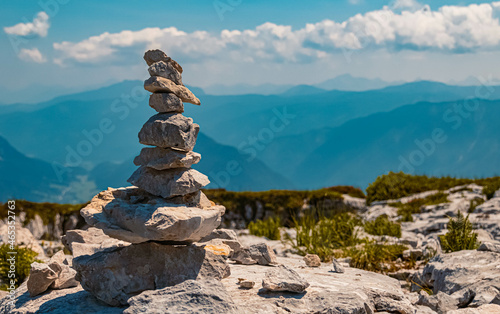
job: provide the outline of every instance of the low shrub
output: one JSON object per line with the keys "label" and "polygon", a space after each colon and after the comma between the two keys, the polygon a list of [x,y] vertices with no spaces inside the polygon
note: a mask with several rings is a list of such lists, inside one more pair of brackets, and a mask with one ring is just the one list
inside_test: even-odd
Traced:
{"label": "low shrub", "polygon": [[373,220],[374,221],[369,221],[364,224],[364,228],[366,232],[370,234],[379,236],[386,235],[401,238],[401,225],[398,223],[390,221],[387,215],[382,215]]}
{"label": "low shrub", "polygon": [[399,202],[395,203],[391,203],[390,206],[397,207],[398,209],[397,213],[402,217],[400,221],[406,222],[413,221],[412,214],[416,214],[420,213],[423,206],[431,205],[435,205],[443,203],[448,203],[447,194],[440,192],[423,198],[413,200],[407,203],[403,203]]}
{"label": "low shrub", "polygon": [[[36,261],[41,262],[36,259],[37,253],[32,250],[28,248],[22,248],[18,246],[11,248],[9,244],[2,244],[0,247],[0,279],[3,283],[0,287],[1,290],[7,290],[11,279],[15,280],[17,288],[29,275],[30,269],[31,264]],[[11,261],[7,260],[13,256],[15,256],[15,265],[14,278],[9,278],[10,262]],[[11,252],[16,252],[16,254],[8,254]]]}
{"label": "low shrub", "polygon": [[379,244],[373,241],[368,241],[362,245],[345,249],[343,255],[351,257],[350,266],[353,267],[369,271],[382,272],[392,271],[396,270],[395,261],[403,256],[403,252],[408,249],[406,246],[397,244],[388,245],[386,244]]}
{"label": "low shrub", "polygon": [[475,198],[471,200],[470,201],[469,206],[468,213],[473,213],[477,207],[485,202],[484,199],[480,198]]}
{"label": "low shrub", "polygon": [[291,243],[294,249],[301,255],[312,254],[317,254],[322,261],[330,261],[334,254],[334,250],[354,245],[358,242],[355,230],[355,227],[360,224],[359,219],[353,215],[348,213],[335,214],[329,217],[315,209],[311,209],[300,218],[294,220],[296,235],[296,239],[287,238]]}
{"label": "low shrub", "polygon": [[464,250],[473,250],[479,248],[479,243],[477,239],[477,234],[473,232],[473,226],[469,219],[469,215],[465,216],[459,211],[456,218],[450,218],[447,228],[448,230],[445,235],[440,236],[441,244],[442,248],[446,253]]}
{"label": "low shrub", "polygon": [[492,199],[496,191],[500,190],[500,178],[497,180],[490,180],[490,181],[485,183],[484,186],[483,193],[486,195],[487,199]]}
{"label": "low shrub", "polygon": [[352,186],[335,186],[331,187],[325,189],[327,190],[337,192],[341,194],[346,194],[353,197],[360,198],[366,198],[366,196],[363,191],[359,188],[356,188]]}
{"label": "low shrub", "polygon": [[255,235],[261,237],[265,237],[271,240],[281,240],[280,229],[281,225],[281,221],[279,217],[274,218],[270,217],[265,220],[258,220],[254,222],[249,222],[248,227],[250,234]]}

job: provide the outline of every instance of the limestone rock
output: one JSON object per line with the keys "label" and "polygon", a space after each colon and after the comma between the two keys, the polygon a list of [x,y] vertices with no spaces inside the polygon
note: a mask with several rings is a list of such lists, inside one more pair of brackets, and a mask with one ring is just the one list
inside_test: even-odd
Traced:
{"label": "limestone rock", "polygon": [[188,151],[192,150],[196,143],[197,136],[199,131],[199,125],[194,123],[192,119],[177,113],[165,113],[152,116],[143,126],[139,133],[139,142],[144,145],[150,145],[165,148],[175,148],[181,150]]}
{"label": "limestone rock", "polygon": [[441,314],[448,313],[448,311],[454,310],[458,308],[456,300],[450,296],[444,293],[440,292],[435,295],[428,295],[425,292],[420,295],[419,299],[416,304],[426,306],[430,308],[434,311]]}
{"label": "limestone rock", "polygon": [[[16,233],[15,244],[19,246],[24,248],[28,248],[32,250],[38,254],[37,258],[42,259],[46,256],[44,250],[30,231],[19,223],[16,223]],[[8,228],[7,224],[0,223],[0,244],[9,242],[8,235],[9,237]]]}
{"label": "limestone rock", "polygon": [[309,283],[300,276],[297,272],[290,268],[283,265],[281,265],[276,268],[266,272],[265,277],[263,280],[262,285],[264,289],[272,291],[285,291],[297,293],[303,293],[308,286],[309,288]]}
{"label": "limestone rock", "polygon": [[337,260],[338,259],[333,258],[332,260],[333,270],[336,273],[344,273],[345,271],[343,267]]}
{"label": "limestone rock", "polygon": [[182,67],[175,61],[171,58],[167,56],[164,52],[158,49],[154,49],[156,50],[149,50],[145,52],[144,59],[148,66],[149,66],[156,62],[163,61],[167,63],[171,63],[174,67],[179,73],[182,73],[183,71]]}
{"label": "limestone rock", "polygon": [[304,258],[304,260],[305,264],[309,267],[317,267],[321,266],[321,261],[318,255],[314,254],[307,254]]}
{"label": "limestone rock", "polygon": [[251,289],[255,286],[255,282],[250,280],[242,279],[243,280],[239,280],[239,284],[241,288],[246,289]]}
{"label": "limestone rock", "polygon": [[197,105],[201,105],[200,101],[187,87],[180,85],[175,84],[174,82],[168,79],[158,76],[153,76],[144,82],[144,89],[153,93],[173,93],[177,96],[184,102],[191,103]]}
{"label": "limestone rock", "polygon": [[123,312],[123,309],[119,308],[110,307],[101,302],[89,293],[83,290],[79,284],[77,287],[60,290],[51,290],[46,293],[33,298],[29,294],[27,290],[27,283],[25,282],[17,288],[15,302],[9,305],[10,298],[4,298],[0,300],[0,313],[19,314],[29,314],[33,313],[48,314],[75,314],[88,313],[111,314],[119,314]]}
{"label": "limestone rock", "polygon": [[130,307],[125,310],[123,314],[154,313],[158,314],[169,313],[243,313],[235,304],[231,297],[220,282],[211,278],[210,280],[187,280],[175,286],[152,291],[146,291],[137,296],[133,297],[128,300]]}
{"label": "limestone rock", "polygon": [[482,243],[478,249],[478,251],[487,251],[491,252],[500,253],[500,246],[499,244],[489,243]]}
{"label": "limestone rock", "polygon": [[363,299],[360,295],[345,293],[341,291],[314,291],[310,293],[307,293],[306,297],[301,299],[291,298],[280,298],[277,302],[277,306],[283,309],[287,313],[355,313],[357,314],[374,313],[375,311],[374,307]]}
{"label": "limestone rock", "polygon": [[[234,252],[238,252],[242,249],[242,245],[239,241],[234,230],[226,229],[216,229],[212,231],[213,232],[199,241],[200,243],[213,244],[224,244],[230,247],[233,252],[232,252],[230,257],[234,256]],[[251,260],[255,263],[255,261]]]}
{"label": "limestone rock", "polygon": [[27,286],[30,296],[33,297],[42,293],[46,291],[49,287],[57,278],[57,274],[46,264],[35,262],[31,264],[30,275],[27,282]]}
{"label": "limestone rock", "polygon": [[487,304],[481,306],[477,308],[467,308],[455,310],[447,312],[447,314],[496,314],[500,313],[500,305],[492,304]]}
{"label": "limestone rock", "polygon": [[182,81],[182,77],[180,73],[174,67],[171,63],[168,63],[163,61],[159,61],[150,65],[148,69],[150,75],[153,76],[159,76],[168,79],[172,81],[176,84],[179,85],[183,85]]}
{"label": "limestone rock", "polygon": [[171,112],[184,113],[184,107],[183,103],[179,97],[172,93],[154,93],[150,95],[149,102],[149,106],[155,110],[160,113],[166,113]]}
{"label": "limestone rock", "polygon": [[267,265],[276,264],[277,262],[276,256],[273,250],[265,243],[258,243],[248,247],[244,247],[237,251],[235,251],[231,259],[239,263],[248,265],[252,264]]}
{"label": "limestone rock", "polygon": [[[93,198],[90,204],[81,210],[81,214],[89,225],[102,229],[108,235],[117,239],[133,243],[145,242],[150,240],[159,241],[165,241],[190,242],[197,241],[210,234],[221,222],[221,217],[226,209],[222,206],[212,206],[206,197],[201,191],[197,192],[199,203],[188,206],[181,204],[175,204],[174,199],[166,199],[154,196],[138,188],[132,187],[131,188],[109,189],[100,193]],[[185,198],[177,198],[182,200]]]}
{"label": "limestone rock", "polygon": [[91,255],[97,252],[102,251],[108,248],[130,245],[130,243],[109,237],[100,229],[92,227],[86,230],[69,230],[61,239],[65,247],[76,257],[83,255]]}
{"label": "limestone rock", "polygon": [[75,278],[76,274],[76,271],[70,267],[63,250],[62,250],[53,255],[48,264],[49,268],[50,268],[55,272],[57,277],[55,281],[51,284],[50,288],[55,289],[64,289],[72,287],[77,287],[78,283]]}
{"label": "limestone rock", "polygon": [[73,260],[73,264],[78,273],[77,277],[83,288],[91,293],[99,299],[112,306],[126,305],[129,298],[139,294],[146,290],[160,289],[178,284],[188,280],[214,278],[219,280],[230,275],[229,267],[225,262],[223,257],[216,255],[202,247],[194,245],[182,246],[165,245],[154,242],[148,242],[120,248],[109,249],[91,256],[87,255],[78,257]]}
{"label": "limestone rock", "polygon": [[193,164],[197,164],[201,160],[201,155],[192,151],[186,152],[167,148],[153,147],[147,147],[142,149],[139,155],[134,160],[134,164],[137,166],[144,166],[158,170],[164,170],[174,168],[190,168]]}
{"label": "limestone rock", "polygon": [[178,168],[163,170],[161,171],[142,166],[136,170],[127,181],[153,195],[160,196],[164,198],[169,198],[194,193],[210,183],[208,177],[194,169],[186,168]]}

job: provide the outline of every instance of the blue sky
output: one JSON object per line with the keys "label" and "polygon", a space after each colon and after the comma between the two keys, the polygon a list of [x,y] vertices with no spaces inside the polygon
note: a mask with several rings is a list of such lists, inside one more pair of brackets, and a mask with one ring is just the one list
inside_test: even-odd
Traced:
{"label": "blue sky", "polygon": [[[470,76],[500,78],[499,52],[500,34],[498,19],[500,4],[489,1],[446,1],[418,2],[414,0],[376,1],[359,0],[323,1],[265,1],[261,0],[169,1],[77,1],[73,0],[3,1],[0,15],[1,67],[0,90],[10,102],[15,101],[14,91],[46,89],[62,95],[65,91],[82,90],[128,79],[143,79],[148,75],[141,56],[145,49],[159,46],[185,67],[184,81],[188,84],[205,87],[213,84],[262,83],[289,84],[312,84],[346,73],[356,76],[383,79],[389,81],[430,79],[447,82],[463,80]],[[19,43],[18,47],[10,44],[12,40]]]}

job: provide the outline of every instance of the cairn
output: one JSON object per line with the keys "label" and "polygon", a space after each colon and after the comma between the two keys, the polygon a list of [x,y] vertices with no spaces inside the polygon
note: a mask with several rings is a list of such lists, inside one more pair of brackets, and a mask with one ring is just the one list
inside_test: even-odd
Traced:
{"label": "cairn", "polygon": [[94,197],[89,205],[80,211],[89,225],[102,229],[108,236],[131,243],[129,245],[75,258],[73,264],[78,273],[76,279],[81,283],[83,288],[110,305],[117,306],[126,305],[129,298],[146,290],[154,290],[174,285],[189,279],[212,278],[222,279],[230,275],[223,254],[226,249],[195,243],[208,235],[220,225],[225,208],[210,201],[200,189],[209,183],[208,177],[190,167],[200,161],[201,155],[193,151],[200,127],[190,118],[183,116],[184,102],[200,105],[200,101],[182,82],[182,67],[160,50],[150,50],[145,53],[144,58],[149,67],[150,78],[144,84],[145,89],[152,92],[148,104],[158,112],[147,121],[139,132],[139,143],[147,145],[133,161],[139,167],[127,181],[135,186],[103,191]]}

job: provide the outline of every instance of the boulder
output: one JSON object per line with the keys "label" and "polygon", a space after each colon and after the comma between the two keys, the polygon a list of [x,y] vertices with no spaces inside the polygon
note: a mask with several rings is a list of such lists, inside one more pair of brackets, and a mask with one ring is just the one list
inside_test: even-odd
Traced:
{"label": "boulder", "polygon": [[182,68],[176,61],[169,57],[162,51],[158,49],[154,49],[156,50],[148,50],[144,55],[144,59],[149,67],[151,65],[154,63],[161,61],[163,61],[167,63],[171,63],[173,66],[178,72],[182,74],[183,70]]}
{"label": "boulder", "polygon": [[130,243],[110,237],[100,229],[92,227],[86,230],[68,230],[65,235],[61,238],[62,242],[67,249],[76,257],[83,255],[91,255],[97,252],[102,251],[108,248],[119,247],[130,245]]}
{"label": "boulder", "polygon": [[500,305],[492,304],[487,304],[481,306],[477,308],[467,308],[455,310],[447,312],[447,314],[496,314],[500,313]]}
{"label": "boulder", "polygon": [[458,308],[456,300],[450,296],[444,293],[440,292],[434,295],[429,295],[425,292],[420,295],[419,299],[416,304],[425,306],[440,314],[448,313],[448,311],[454,310]]}
{"label": "boulder", "polygon": [[190,103],[197,105],[201,104],[199,99],[185,86],[175,84],[174,82],[168,79],[158,76],[152,76],[144,82],[144,88],[148,91],[155,93],[172,93],[179,97],[183,102]]}
{"label": "boulder", "polygon": [[127,314],[150,313],[243,313],[235,304],[231,297],[219,281],[211,279],[205,280],[187,280],[175,286],[151,291],[146,291],[128,300],[129,307],[122,313]]}
{"label": "boulder", "polygon": [[[16,223],[16,232],[15,245],[24,248],[28,248],[32,250],[38,254],[37,258],[41,259],[45,258],[45,253],[38,241],[28,229],[23,227],[20,223]],[[0,244],[8,243],[9,239],[8,240],[9,232],[8,234],[9,227],[8,229],[8,224],[0,223]]]}
{"label": "boulder", "polygon": [[305,264],[309,267],[317,267],[321,266],[321,261],[318,255],[314,254],[307,254],[304,258],[304,260]]}
{"label": "boulder", "polygon": [[120,240],[135,243],[143,242],[152,240],[157,241],[163,241],[192,242],[197,241],[210,234],[221,222],[221,217],[225,211],[224,206],[212,206],[210,202],[202,192],[198,192],[199,203],[198,207],[172,203],[172,200],[156,197],[137,188],[131,188],[109,189],[100,193],[93,198],[90,204],[81,210],[81,214],[89,225],[102,229],[107,235]]}
{"label": "boulder", "polygon": [[129,298],[139,294],[146,290],[154,290],[176,285],[190,279],[194,280],[211,278],[220,279],[230,276],[230,270],[223,257],[206,250],[201,246],[192,245],[182,246],[166,245],[154,242],[145,242],[147,243],[135,244],[120,248],[109,249],[90,256],[88,255],[78,257],[73,260],[74,267],[77,271],[77,277],[83,288],[99,299],[112,306],[121,306],[126,305]]}
{"label": "boulder", "polygon": [[55,272],[57,277],[55,281],[51,284],[50,288],[55,289],[65,289],[73,287],[77,287],[78,283],[75,278],[77,272],[72,268],[71,268],[68,261],[65,256],[64,251],[61,250],[52,257],[48,263],[49,268],[50,268]]}
{"label": "boulder", "polygon": [[487,251],[491,252],[500,253],[500,246],[499,244],[491,243],[482,243],[478,249],[476,250],[481,251]]}
{"label": "boulder", "polygon": [[57,273],[53,270],[46,264],[35,262],[31,264],[30,275],[27,282],[27,288],[31,297],[38,295],[46,291],[50,286],[57,278]]}
{"label": "boulder", "polygon": [[167,113],[171,112],[184,113],[184,106],[182,102],[179,97],[172,93],[154,93],[150,95],[149,102],[149,106],[154,109],[159,113]]}
{"label": "boulder", "polygon": [[176,84],[179,85],[183,85],[182,81],[182,77],[180,73],[176,70],[172,64],[163,61],[159,61],[154,63],[149,66],[148,71],[151,76],[159,76],[168,79],[172,81]]}
{"label": "boulder", "polygon": [[169,198],[194,193],[210,183],[210,182],[207,176],[191,168],[176,168],[163,170],[159,171],[148,167],[142,166],[136,170],[128,180],[132,184],[144,190],[153,195],[160,196],[164,198]]}
{"label": "boulder", "polygon": [[201,160],[201,155],[192,151],[186,152],[168,148],[152,147],[147,147],[142,149],[139,155],[134,160],[134,164],[137,166],[143,166],[155,169],[156,170],[164,170],[174,168],[190,168],[193,164],[197,164]]}
{"label": "boulder", "polygon": [[165,148],[174,148],[186,151],[191,151],[195,145],[199,129],[199,125],[194,123],[192,119],[184,116],[178,113],[161,113],[153,116],[145,123],[139,133],[139,140],[141,144],[155,146]]}
{"label": "boulder", "polygon": [[309,287],[309,283],[304,279],[294,270],[284,265],[281,265],[273,269],[266,272],[265,277],[262,282],[263,288],[270,291],[286,291],[296,293],[300,293],[304,292],[307,287]]}
{"label": "boulder", "polygon": [[[434,257],[414,279],[420,286],[426,286],[433,289],[434,294],[441,292],[448,294],[457,299],[467,299],[467,296],[473,296],[473,299],[468,301],[471,307],[477,307],[492,302],[498,292],[495,287],[500,287],[500,253],[471,250],[472,251],[461,251],[445,254],[441,254]],[[414,284],[413,289],[417,290],[421,288]]]}

